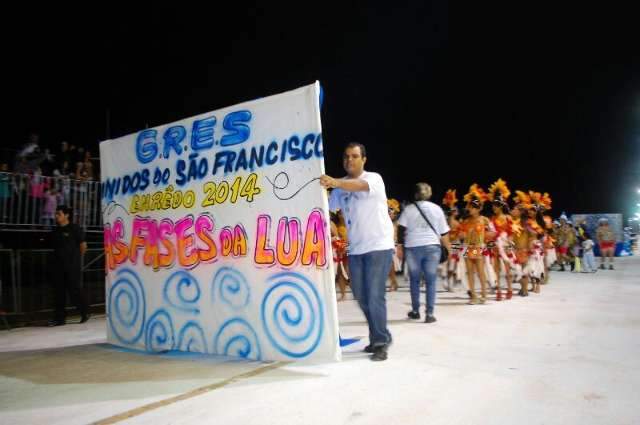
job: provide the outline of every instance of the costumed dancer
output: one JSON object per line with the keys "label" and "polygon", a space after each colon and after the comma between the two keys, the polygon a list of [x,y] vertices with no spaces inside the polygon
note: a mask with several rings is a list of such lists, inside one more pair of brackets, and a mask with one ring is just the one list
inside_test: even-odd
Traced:
{"label": "costumed dancer", "polygon": [[615,234],[609,225],[608,219],[603,217],[598,220],[598,228],[596,232],[596,237],[599,245],[601,260],[600,269],[605,269],[605,263],[607,256],[609,259],[609,269],[614,270],[613,260],[614,261],[616,242],[616,236]]}
{"label": "costumed dancer", "polygon": [[[477,184],[473,184],[464,198],[469,216],[463,222],[461,226],[461,232],[464,239],[464,254],[467,272],[470,300],[469,304],[483,304],[486,302],[487,284],[485,265],[484,251],[486,247],[486,240],[494,236],[490,220],[480,214],[484,203],[487,199],[487,195]],[[481,296],[479,299],[475,292],[475,275],[480,280],[481,288]]]}
{"label": "costumed dancer", "polygon": [[531,200],[531,206],[528,212],[527,226],[535,233],[535,239],[532,244],[530,256],[531,272],[531,280],[534,293],[540,293],[540,284],[544,278],[545,271],[544,254],[544,247],[543,240],[545,233],[545,224],[543,216],[543,212],[545,208],[542,202],[543,195],[539,192],[529,191],[529,195]]}
{"label": "costumed dancer", "polygon": [[464,262],[460,260],[462,252],[462,245],[460,239],[460,228],[461,224],[459,220],[459,211],[456,205],[458,201],[455,189],[448,189],[443,199],[444,210],[447,217],[447,222],[450,228],[449,237],[450,235],[451,249],[447,263],[447,274],[446,278],[448,291],[452,290],[453,285],[460,285],[462,282],[462,277],[464,273]]}
{"label": "costumed dancer", "polygon": [[[400,211],[400,203],[395,199],[391,198],[387,200],[388,208],[388,212],[392,221],[394,230],[394,242],[397,249],[398,243],[398,219]],[[398,257],[395,249],[394,251],[392,265],[390,269],[388,277],[390,281],[390,291],[398,291],[398,284],[396,276],[396,271],[401,270],[401,262]]]}
{"label": "costumed dancer", "polygon": [[553,218],[548,213],[551,209],[552,201],[548,193],[544,193],[541,200],[541,204],[544,212],[543,213],[544,227],[545,233],[543,238],[544,258],[544,278],[542,282],[544,284],[548,284],[550,277],[550,271],[551,267],[557,260],[555,246]]}
{"label": "costumed dancer", "polygon": [[491,257],[493,261],[492,267],[495,273],[497,282],[496,301],[500,301],[503,299],[500,284],[501,269],[505,271],[505,277],[507,285],[507,291],[505,297],[507,300],[511,299],[513,294],[512,287],[512,277],[511,270],[513,266],[513,255],[511,252],[511,245],[510,238],[512,234],[513,223],[510,215],[508,215],[509,210],[507,202],[510,196],[510,192],[505,181],[499,179],[489,187],[488,197],[492,204],[493,214],[491,220],[495,229],[496,237],[491,249],[492,253]]}
{"label": "costumed dancer", "polygon": [[527,224],[528,217],[526,216],[527,212],[531,207],[530,197],[524,192],[520,191],[516,191],[516,195],[513,199],[515,204],[511,211],[512,221],[512,239],[514,244],[515,256],[514,274],[516,279],[520,282],[521,288],[518,295],[525,297],[528,296],[528,289],[530,270],[529,256],[532,244],[536,239],[535,232],[533,232]]}
{"label": "costumed dancer", "polygon": [[337,301],[344,301],[346,294],[346,289],[349,279],[348,270],[347,247],[347,232],[342,213],[339,210],[335,213],[331,212],[331,234],[333,253],[334,264],[336,265],[336,274],[335,281],[340,291],[340,297]]}
{"label": "costumed dancer", "polygon": [[549,262],[549,267],[552,267],[554,264],[558,266],[559,270],[560,264],[558,254],[558,237],[560,226],[560,222],[557,220],[553,220],[552,226],[549,232],[550,238],[553,242],[554,252],[553,254],[547,252],[547,258],[551,258],[554,259],[554,262]]}
{"label": "costumed dancer", "polygon": [[557,231],[557,251],[558,261],[560,265],[560,271],[565,271],[565,264],[571,262],[570,253],[570,249],[575,243],[575,233],[566,215],[564,213],[559,217],[560,226]]}

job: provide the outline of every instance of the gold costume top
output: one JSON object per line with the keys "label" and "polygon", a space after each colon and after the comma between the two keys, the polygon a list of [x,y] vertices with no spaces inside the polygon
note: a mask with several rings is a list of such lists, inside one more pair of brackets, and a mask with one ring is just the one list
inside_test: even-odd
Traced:
{"label": "gold costume top", "polygon": [[464,245],[469,246],[484,247],[485,244],[486,234],[490,223],[488,218],[482,216],[475,218],[471,218],[465,219],[461,227],[464,234]]}
{"label": "gold costume top", "polygon": [[510,236],[513,231],[513,227],[512,218],[504,213],[500,215],[494,216],[491,220],[495,228],[497,237],[503,232]]}
{"label": "gold costume top", "polygon": [[512,218],[512,238],[516,248],[519,249],[528,249],[530,241],[530,232],[525,223],[525,227],[523,227],[522,222],[520,218]]}
{"label": "gold costume top", "polygon": [[527,223],[527,226],[532,234],[539,235],[543,235],[545,232],[544,228],[538,224],[538,223],[535,219],[529,218],[526,223]]}
{"label": "gold costume top", "polygon": [[449,218],[448,222],[449,228],[450,226],[449,237],[451,242],[454,243],[458,242],[461,236],[461,223],[457,220],[454,218]]}
{"label": "gold costume top", "polygon": [[576,239],[575,232],[572,227],[568,226],[569,225],[564,225],[558,230],[557,235],[558,245],[562,247],[570,247],[574,245]]}
{"label": "gold costume top", "polygon": [[606,226],[607,227],[602,226],[597,229],[596,234],[597,240],[600,242],[614,242],[616,239],[615,234],[611,229],[610,227]]}

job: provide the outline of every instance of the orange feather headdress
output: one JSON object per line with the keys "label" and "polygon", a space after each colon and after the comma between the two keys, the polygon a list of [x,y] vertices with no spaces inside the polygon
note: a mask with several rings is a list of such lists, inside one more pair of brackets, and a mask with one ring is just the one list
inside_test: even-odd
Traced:
{"label": "orange feather headdress", "polygon": [[488,196],[480,186],[474,183],[470,186],[469,191],[463,198],[467,205],[472,205],[480,209],[486,200],[487,200]]}
{"label": "orange feather headdress", "polygon": [[444,198],[443,198],[442,202],[447,208],[451,210],[455,208],[458,201],[457,197],[456,196],[456,190],[454,189],[449,189],[445,194]]}
{"label": "orange feather headdress", "polygon": [[396,199],[392,198],[391,198],[387,200],[388,208],[398,213],[400,212],[400,204]]}
{"label": "orange feather headdress", "polygon": [[515,204],[514,206],[520,208],[529,209],[532,207],[531,198],[528,194],[522,191],[517,190],[515,195],[513,199]]}
{"label": "orange feather headdress", "polygon": [[511,193],[507,186],[506,182],[500,178],[490,186],[488,194],[488,199],[493,202],[505,205],[510,196]]}
{"label": "orange feather headdress", "polygon": [[544,195],[539,192],[529,191],[529,195],[531,199],[532,207],[538,210],[545,211],[551,209],[551,205],[552,201],[550,196],[548,193],[544,193]]}

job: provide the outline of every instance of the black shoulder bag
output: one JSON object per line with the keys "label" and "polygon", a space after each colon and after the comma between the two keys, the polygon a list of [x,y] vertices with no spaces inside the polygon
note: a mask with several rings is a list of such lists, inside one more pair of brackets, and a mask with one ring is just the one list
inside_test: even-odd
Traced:
{"label": "black shoulder bag", "polygon": [[[420,214],[431,228],[437,237],[440,239],[440,234],[439,234],[423,212],[418,205],[417,202],[413,202],[413,204],[416,208]],[[447,261],[449,256],[449,253],[446,247],[440,243],[441,253],[439,263],[443,263]]]}

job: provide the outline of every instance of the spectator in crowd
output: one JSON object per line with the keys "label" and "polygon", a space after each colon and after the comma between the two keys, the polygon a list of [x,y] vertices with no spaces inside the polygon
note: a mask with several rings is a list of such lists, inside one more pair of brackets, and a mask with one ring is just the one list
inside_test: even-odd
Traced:
{"label": "spectator in crowd", "polygon": [[3,161],[0,165],[0,221],[3,222],[7,221],[10,206],[9,203],[12,196],[12,187],[11,183],[12,181],[11,176],[9,173],[9,166],[7,162]]}
{"label": "spectator in crowd", "polygon": [[51,153],[49,148],[45,148],[42,156],[42,160],[39,165],[41,169],[44,176],[52,176],[53,172],[56,167],[56,164],[54,160],[54,155]]}
{"label": "spectator in crowd", "polygon": [[42,216],[41,224],[48,226],[53,226],[55,222],[55,212],[58,205],[58,194],[55,188],[51,187],[46,189],[44,196],[44,202]]}
{"label": "spectator in crowd", "polygon": [[29,158],[36,154],[39,149],[40,138],[38,133],[30,133],[27,142],[25,142],[23,146],[19,151],[17,155],[18,158]]}
{"label": "spectator in crowd", "polygon": [[73,144],[69,144],[68,154],[69,156],[69,168],[74,170],[78,161],[79,163],[82,159],[79,155],[77,147]]}
{"label": "spectator in crowd", "polygon": [[85,148],[82,146],[78,146],[76,150],[75,151],[75,157],[73,158],[76,164],[84,162],[85,158]]}
{"label": "spectator in crowd", "polygon": [[91,160],[89,151],[84,151],[84,157],[82,161],[77,163],[76,176],[75,175],[77,181],[75,186],[77,198],[76,206],[77,210],[76,217],[78,219],[77,223],[85,223],[89,213],[89,207],[91,199],[90,187],[90,183],[93,179],[93,164]]}
{"label": "spectator in crowd", "polygon": [[86,181],[93,180],[94,176],[94,169],[90,151],[85,151],[82,161],[77,162],[76,167],[76,180],[82,180]]}
{"label": "spectator in crowd", "polygon": [[30,167],[26,157],[18,157],[18,158],[15,165],[14,166],[14,172],[18,174],[29,174],[33,171]]}
{"label": "spectator in crowd", "polygon": [[70,205],[71,203],[71,183],[70,174],[68,168],[68,163],[64,162],[62,172],[56,176],[56,186],[59,191],[59,195],[62,200],[61,204]]}
{"label": "spectator in crowd", "polygon": [[69,148],[69,143],[66,141],[62,141],[59,150],[56,154],[56,167],[61,173],[64,166],[66,162],[68,169],[68,165],[72,160]]}
{"label": "spectator in crowd", "polygon": [[36,167],[33,173],[30,177],[29,184],[29,209],[31,213],[29,218],[33,224],[39,219],[43,201],[44,199],[44,194],[46,187],[46,180],[41,171],[40,167]]}
{"label": "spectator in crowd", "polygon": [[27,142],[23,146],[17,154],[14,168],[16,172],[27,174],[31,173],[41,164],[44,159],[44,155],[41,151],[40,144],[40,139],[39,135],[35,133],[31,133]]}

